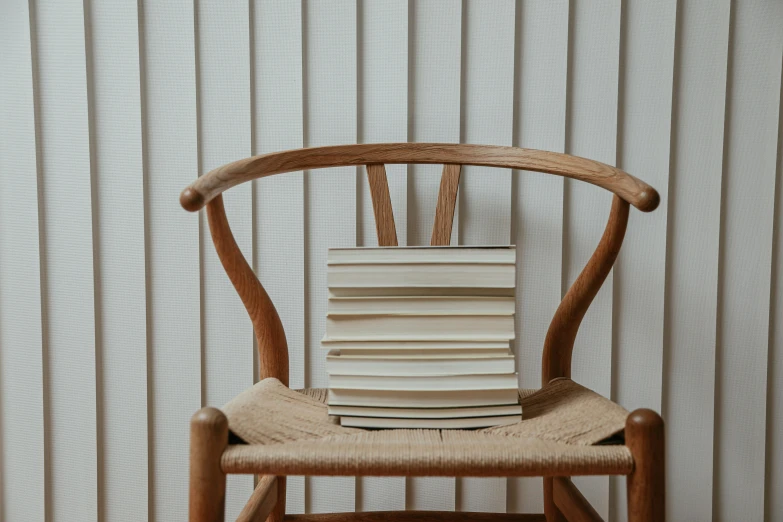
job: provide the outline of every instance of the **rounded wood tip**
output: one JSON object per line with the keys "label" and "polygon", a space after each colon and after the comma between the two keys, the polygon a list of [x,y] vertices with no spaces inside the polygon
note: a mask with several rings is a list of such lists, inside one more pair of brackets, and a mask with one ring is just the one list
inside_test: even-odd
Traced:
{"label": "rounded wood tip", "polygon": [[644,212],[650,212],[654,210],[659,206],[660,202],[660,196],[656,190],[650,187],[639,195],[639,200],[637,205],[636,205],[638,209]]}
{"label": "rounded wood tip", "polygon": [[182,191],[180,198],[180,204],[186,211],[195,212],[203,208],[205,203],[204,198],[199,192],[192,188],[189,187]]}
{"label": "rounded wood tip", "polygon": [[203,427],[215,428],[220,429],[227,428],[228,424],[227,418],[221,410],[213,407],[205,407],[196,412],[191,419],[191,425]]}
{"label": "rounded wood tip", "polygon": [[652,410],[644,408],[640,408],[630,413],[626,421],[626,426],[643,427],[649,428],[662,427],[664,422],[662,418],[659,414]]}

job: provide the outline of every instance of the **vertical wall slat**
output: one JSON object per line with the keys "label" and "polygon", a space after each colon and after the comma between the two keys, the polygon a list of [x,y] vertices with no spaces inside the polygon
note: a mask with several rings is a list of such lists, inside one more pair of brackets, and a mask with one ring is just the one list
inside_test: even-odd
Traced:
{"label": "vertical wall slat", "polygon": [[[458,0],[443,1],[435,0],[421,0],[411,4],[409,54],[411,62],[409,113],[410,128],[409,139],[414,142],[460,142],[460,119],[462,3]],[[442,169],[440,165],[412,165],[410,169],[408,209],[408,245],[429,245]],[[409,478],[407,482],[406,504],[408,509],[454,510],[455,506],[455,480],[451,478]],[[454,226],[457,231],[459,219],[455,214]],[[452,243],[456,242],[458,234],[452,233]]]}
{"label": "vertical wall slat", "polygon": [[664,398],[661,411],[667,422],[667,518],[672,520],[711,519],[712,513],[714,397],[715,385],[715,342],[718,280],[718,258],[723,152],[723,137],[730,1],[681,2],[678,14],[675,57],[675,85],[671,180],[669,188],[667,270],[664,348]]}
{"label": "vertical wall slat", "polygon": [[[200,167],[201,175],[226,163],[251,155],[250,65],[249,10],[247,1],[202,0],[196,3],[196,25]],[[254,347],[252,326],[245,308],[227,276],[216,253],[208,229],[205,211],[201,213],[202,291],[203,402],[205,406],[221,406],[254,383]],[[248,262],[252,261],[252,185],[246,182],[224,193],[226,212],[235,240]],[[227,483],[226,518],[232,520],[238,516],[253,490],[253,476],[230,476]]]}
{"label": "vertical wall slat", "polygon": [[[358,4],[358,97],[359,119],[358,140],[365,143],[380,142],[407,142],[408,136],[408,0],[359,0]],[[357,510],[365,511],[382,510],[399,510],[405,508],[405,479],[401,477],[390,478],[360,477],[357,484]],[[387,165],[386,169],[399,246],[407,244],[407,198],[408,186],[407,165]],[[365,246],[376,246],[378,243],[366,169],[362,166],[359,170],[359,192],[357,215],[359,225],[358,243]]]}
{"label": "vertical wall slat", "polygon": [[[462,101],[462,140],[467,143],[510,146],[512,142],[514,110],[514,62],[515,4],[513,0],[503,0],[489,4],[477,2],[466,2],[463,16]],[[509,244],[511,237],[511,212],[512,172],[505,169],[465,166],[463,172],[460,200],[459,243],[465,245],[496,245]],[[464,511],[506,512],[506,478],[462,478],[457,480],[457,510]]]}
{"label": "vertical wall slat", "polygon": [[[359,143],[408,142],[408,0],[359,0],[358,73]],[[408,180],[407,165],[389,164],[386,169],[399,246],[407,245],[407,202]],[[361,225],[358,238],[363,246],[378,246],[373,210],[365,168],[359,170],[360,190],[358,216]]]}
{"label": "vertical wall slat", "polygon": [[[319,146],[357,142],[356,50],[356,1],[308,0],[305,5],[304,21],[305,41],[304,56],[305,92],[305,146]],[[327,248],[355,246],[357,241],[356,228],[356,167],[343,167],[335,169],[307,172],[305,182],[306,204],[306,313],[308,328],[306,347],[308,360],[307,383],[309,387],[326,387],[328,383],[325,368],[325,357],[319,343],[324,334],[327,297],[326,270]],[[327,478],[313,477],[308,479],[307,504],[309,512],[353,511],[355,507],[355,479],[351,477]]]}
{"label": "vertical wall slat", "polygon": [[720,300],[718,316],[716,371],[715,487],[713,504],[717,520],[761,520],[764,515],[765,445],[770,283],[778,123],[783,42],[783,2],[751,3],[736,2],[733,6],[731,18],[724,160],[724,177],[719,276]]}
{"label": "vertical wall slat", "polygon": [[85,46],[85,14],[81,2],[35,2],[34,24],[38,82],[40,189],[43,209],[41,224],[43,271],[42,287],[44,360],[47,443],[46,448],[49,495],[51,513],[46,514],[57,520],[97,520],[96,373],[91,162]]}
{"label": "vertical wall slat", "polygon": [[38,179],[36,157],[36,126],[33,85],[33,70],[28,1],[4,2],[0,10],[0,91],[4,99],[0,106],[0,232],[0,519],[42,522],[45,518],[44,426],[40,275]]}
{"label": "vertical wall slat", "polygon": [[[630,411],[642,407],[661,411],[662,391],[664,292],[665,283],[668,185],[670,158],[675,29],[677,1],[651,2],[629,0],[623,3],[621,48],[619,121],[617,166],[642,179],[657,189],[661,197],[659,208],[651,214],[631,213],[623,247],[614,269],[614,323],[612,399]],[[614,520],[626,520],[625,479],[612,476],[610,500]]]}
{"label": "vertical wall slat", "polygon": [[[254,181],[254,223],[255,271],[274,303],[284,325],[289,352],[289,383],[292,388],[304,388],[306,363],[305,335],[306,329],[304,276],[305,272],[304,205],[303,173],[295,172]],[[258,0],[252,4],[253,102],[254,155],[303,147],[302,3],[285,0]],[[287,477],[286,512],[292,514],[304,513],[304,477]]]}
{"label": "vertical wall slat", "polygon": [[[571,22],[570,62],[568,131],[566,152],[611,164],[616,164],[616,154],[620,18],[620,4],[612,1],[595,2],[577,0],[572,3]],[[584,183],[566,180],[564,259],[564,273],[568,286],[573,282],[586,263],[599,241],[607,219],[612,195],[606,191]],[[576,340],[573,355],[573,376],[575,380],[609,398],[611,390],[612,344],[612,304],[613,282],[610,274],[586,315]],[[604,478],[576,479],[576,482],[604,519],[608,517],[608,480]]]}
{"label": "vertical wall slat", "polygon": [[134,1],[113,2],[89,1],[89,56],[91,60],[93,173],[96,199],[93,209],[96,229],[96,341],[100,355],[98,367],[99,437],[99,517],[106,520],[138,520],[139,513],[148,513],[147,340],[144,192],[144,178],[142,146],[138,4]]}
{"label": "vertical wall slat", "polygon": [[[459,0],[440,1],[434,0],[422,0],[411,4],[409,53],[410,61],[409,140],[415,142],[443,142],[458,143],[460,139],[461,45],[462,5]],[[408,245],[429,245],[433,224],[442,167],[435,165],[410,165],[408,213]],[[452,243],[456,242],[458,234],[452,233]],[[458,220],[455,214],[454,227],[458,227]]]}
{"label": "vertical wall slat", "polygon": [[628,231],[614,270],[615,328],[615,376],[614,399],[629,410],[645,407],[660,411],[661,403],[663,332],[663,294],[665,270],[669,158],[670,148],[676,0],[654,3],[632,0],[625,3],[623,35],[622,68],[618,166],[656,188],[661,197],[661,203],[654,213],[631,212]]}
{"label": "vertical wall slat", "polygon": [[[549,324],[561,299],[563,218],[563,181],[560,177],[528,172],[515,172],[512,215],[512,242],[517,245],[517,305],[515,322],[517,337],[514,342],[520,386],[524,388],[538,388],[541,384],[541,360],[543,343]],[[516,23],[516,85],[515,146],[563,152],[565,145],[566,90],[567,85],[569,1],[541,2],[527,0],[517,4]],[[509,478],[507,508],[509,512],[543,512],[541,478]]]}
{"label": "vertical wall slat", "polygon": [[183,0],[172,2],[144,1],[142,33],[145,145],[147,176],[148,269],[149,386],[150,460],[150,519],[158,521],[187,519],[187,489],[188,459],[189,419],[202,405],[201,376],[199,217],[182,210],[177,204],[179,193],[198,176],[198,147],[194,5]]}
{"label": "vertical wall slat", "polygon": [[783,218],[783,84],[779,102],[777,158],[777,172],[775,190],[776,195],[775,212],[773,219],[773,250],[772,254],[770,320],[770,338],[767,385],[768,389],[767,398],[766,446],[765,515],[767,520],[771,520],[774,513],[783,513],[783,496],[778,493],[783,490],[783,424],[783,325],[778,319],[783,312]]}

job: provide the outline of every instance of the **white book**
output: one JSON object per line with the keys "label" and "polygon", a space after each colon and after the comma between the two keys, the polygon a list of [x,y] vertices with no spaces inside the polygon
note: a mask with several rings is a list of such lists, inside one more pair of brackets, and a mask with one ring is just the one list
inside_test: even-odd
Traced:
{"label": "white book", "polygon": [[417,340],[432,339],[455,340],[480,338],[507,341],[514,338],[514,315],[492,316],[425,316],[421,315],[405,316],[368,315],[334,316],[328,315],[326,321],[326,338],[337,340]]}
{"label": "white book", "polygon": [[514,389],[453,390],[417,391],[396,390],[328,389],[328,407],[341,406],[420,408],[476,407],[481,406],[508,405],[518,404],[519,400],[518,391],[515,384]]}
{"label": "white book", "polygon": [[421,264],[375,264],[329,265],[327,272],[327,284],[332,292],[340,288],[417,288],[500,289],[513,290],[515,285],[515,264],[463,264],[423,263]]}
{"label": "white book", "polygon": [[510,346],[509,341],[485,340],[413,340],[397,341],[375,340],[353,340],[345,341],[328,339],[324,338],[321,342],[323,348],[330,350],[340,350],[342,354],[350,351],[357,354],[364,351],[381,353],[380,351],[400,352],[407,351],[447,351],[451,350],[468,351],[501,350],[507,350]]}
{"label": "white book", "polygon": [[483,297],[496,296],[500,297],[505,296],[515,296],[515,288],[452,287],[432,287],[420,286],[416,287],[410,286],[390,286],[388,287],[333,287],[328,288],[328,294],[329,298],[340,297],[390,296],[476,296]]}
{"label": "white book", "polygon": [[521,415],[510,415],[508,416],[482,417],[456,418],[452,419],[420,419],[398,418],[354,417],[340,416],[340,424],[347,427],[368,428],[424,429],[468,429],[513,424],[521,421]]}
{"label": "white book", "polygon": [[348,264],[363,264],[445,263],[452,264],[467,263],[514,264],[516,256],[515,245],[509,246],[487,246],[475,247],[441,246],[385,247],[333,248],[328,251],[327,261],[328,265]]}
{"label": "white book", "polygon": [[333,297],[328,300],[328,315],[361,315],[366,314],[411,315],[417,314],[434,315],[512,315],[515,311],[515,300],[513,296],[488,297],[480,296],[375,296]]}
{"label": "white book", "polygon": [[[469,359],[498,358],[504,358],[512,354],[508,348],[499,348],[497,349],[483,349],[479,350],[465,349],[456,349],[452,350],[446,349],[420,350],[402,349],[403,350],[373,349],[352,349],[330,350],[345,358],[360,358],[374,360],[415,359],[454,359],[458,360]],[[329,347],[325,343],[324,347]]]}
{"label": "white book", "polygon": [[329,375],[329,389],[335,389],[415,391],[458,391],[498,389],[517,389],[517,377],[516,373],[503,374],[446,375],[431,376],[433,375],[401,376],[353,375]]}
{"label": "white book", "polygon": [[409,408],[349,406],[329,405],[328,411],[329,415],[361,417],[408,418],[444,419],[455,418],[490,416],[522,415],[522,407],[519,403],[510,405],[446,408]]}
{"label": "white book", "polygon": [[419,357],[409,358],[389,358],[345,356],[333,351],[328,354],[326,360],[326,370],[329,375],[367,375],[390,376],[444,375],[479,374],[507,374],[515,372],[515,363],[514,356],[509,352],[503,357],[449,358],[440,357],[432,358]]}

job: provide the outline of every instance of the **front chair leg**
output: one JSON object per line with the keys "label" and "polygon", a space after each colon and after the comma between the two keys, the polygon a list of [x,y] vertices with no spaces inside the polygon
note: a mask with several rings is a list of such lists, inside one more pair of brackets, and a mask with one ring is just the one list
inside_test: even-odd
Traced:
{"label": "front chair leg", "polygon": [[660,415],[649,409],[637,409],[628,416],[625,429],[626,443],[634,458],[634,470],[627,478],[627,502],[629,522],[663,522],[665,518],[665,466],[664,422]]}
{"label": "front chair leg", "polygon": [[190,439],[190,475],[189,498],[189,522],[222,522],[224,519],[226,476],[221,468],[220,461],[222,454],[228,443],[228,421],[224,414],[218,409],[207,407],[198,411],[191,419]]}

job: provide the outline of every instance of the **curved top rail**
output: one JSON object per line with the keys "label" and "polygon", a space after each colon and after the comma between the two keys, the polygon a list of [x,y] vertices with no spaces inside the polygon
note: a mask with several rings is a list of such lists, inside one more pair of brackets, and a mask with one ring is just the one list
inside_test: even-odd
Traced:
{"label": "curved top rail", "polygon": [[513,147],[463,144],[419,143],[387,143],[383,144],[359,144],[305,148],[259,155],[232,162],[217,168],[200,177],[185,189],[180,196],[180,203],[187,211],[197,211],[222,192],[243,182],[275,174],[303,170],[342,166],[354,166],[371,164],[422,163],[473,165],[536,171],[558,175],[590,183],[610,191],[642,211],[649,212],[657,207],[660,199],[656,190],[642,181],[619,169],[590,159],[560,153]]}

